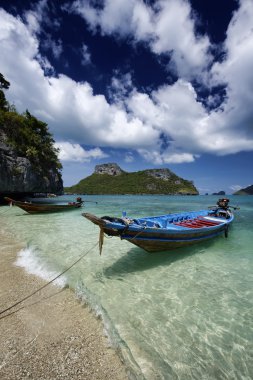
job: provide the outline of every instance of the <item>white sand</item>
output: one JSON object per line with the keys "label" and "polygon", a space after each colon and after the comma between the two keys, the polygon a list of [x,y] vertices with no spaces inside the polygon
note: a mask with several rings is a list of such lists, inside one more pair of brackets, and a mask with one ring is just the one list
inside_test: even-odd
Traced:
{"label": "white sand", "polygon": [[[22,379],[47,380],[60,379],[73,380],[77,379],[102,380],[108,379],[117,380],[128,380],[127,371],[116,352],[108,346],[108,339],[104,336],[102,322],[95,318],[94,314],[76,300],[73,293],[68,289],[61,290],[54,285],[50,285],[24,303],[28,305],[45,297],[49,298],[34,305],[23,309],[14,314],[0,320],[0,380],[17,380]],[[28,274],[20,268],[14,265],[17,253],[23,247],[15,242],[11,233],[1,231],[0,236],[0,311],[26,296],[44,284],[43,280]],[[16,309],[24,305],[16,306]]]}

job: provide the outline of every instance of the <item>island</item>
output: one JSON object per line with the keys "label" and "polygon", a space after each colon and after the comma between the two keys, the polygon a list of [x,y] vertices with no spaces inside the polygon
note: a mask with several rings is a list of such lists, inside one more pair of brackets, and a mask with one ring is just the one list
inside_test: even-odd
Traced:
{"label": "island", "polygon": [[243,188],[233,194],[236,195],[253,195],[253,185],[251,185],[245,188]]}
{"label": "island", "polygon": [[220,195],[221,196],[226,195],[225,192],[226,191],[218,191],[220,192],[215,192],[211,194],[214,195]]}
{"label": "island", "polygon": [[95,166],[93,174],[81,180],[80,182],[73,186],[64,188],[64,193],[79,194],[109,194],[155,194],[178,195],[198,195],[199,193],[192,181],[187,180],[180,177],[167,168],[163,169],[149,169],[141,171],[131,172],[127,172],[121,169],[117,163],[108,163]]}

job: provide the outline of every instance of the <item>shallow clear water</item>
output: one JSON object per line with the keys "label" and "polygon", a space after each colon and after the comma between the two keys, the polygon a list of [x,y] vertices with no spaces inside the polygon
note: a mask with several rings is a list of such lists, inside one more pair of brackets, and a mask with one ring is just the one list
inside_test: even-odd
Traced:
{"label": "shallow clear water", "polygon": [[[235,220],[230,230],[228,240],[221,236],[208,242],[189,247],[168,252],[150,254],[118,238],[105,238],[102,256],[98,254],[98,246],[91,250],[79,263],[66,273],[61,281],[67,283],[101,315],[112,343],[119,346],[126,361],[139,379],[249,379],[253,379],[253,321],[252,317],[253,297],[253,197],[236,197],[230,196],[232,206],[239,203],[240,211],[236,211]],[[27,246],[19,255],[18,264],[45,278],[50,279],[62,271],[90,249],[98,242],[100,229],[81,216],[81,212],[90,212],[99,216],[108,215],[121,216],[123,210],[131,217],[148,216],[172,212],[203,209],[216,203],[217,197],[211,196],[181,197],[153,196],[85,196],[84,198],[98,203],[86,203],[84,208],[65,213],[41,215],[28,215],[17,207],[13,207],[3,214],[5,207],[0,208],[0,217],[15,234],[18,240],[26,242]],[[73,198],[65,197],[68,201]]]}

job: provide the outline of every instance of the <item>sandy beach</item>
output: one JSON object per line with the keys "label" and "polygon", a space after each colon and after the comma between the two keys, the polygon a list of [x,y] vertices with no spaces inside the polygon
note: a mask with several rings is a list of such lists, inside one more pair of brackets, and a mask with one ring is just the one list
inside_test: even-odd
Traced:
{"label": "sandy beach", "polygon": [[[34,379],[38,380],[65,379],[98,379],[128,380],[126,369],[115,350],[109,347],[109,343],[103,331],[103,325],[85,305],[80,304],[69,289],[61,289],[53,285],[50,285],[34,296],[8,312],[11,312],[25,305],[36,303],[32,306],[26,307],[10,316],[0,319],[0,376],[1,380]],[[41,287],[46,282],[27,273],[22,269],[14,265],[19,250],[23,248],[21,244],[14,241],[12,235],[8,232],[3,230],[1,224],[0,241],[0,307],[1,311]],[[39,302],[43,298],[47,298]]]}

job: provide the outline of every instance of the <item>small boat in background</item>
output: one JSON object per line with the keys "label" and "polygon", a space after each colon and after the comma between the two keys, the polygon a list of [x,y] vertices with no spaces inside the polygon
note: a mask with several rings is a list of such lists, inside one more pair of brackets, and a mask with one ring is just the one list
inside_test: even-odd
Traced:
{"label": "small boat in background", "polygon": [[86,218],[100,227],[100,252],[101,254],[103,239],[103,232],[110,236],[117,236],[149,252],[164,251],[186,246],[210,239],[224,233],[226,238],[228,235],[228,227],[234,218],[231,208],[238,209],[229,205],[229,199],[223,198],[218,201],[216,206],[210,206],[210,209],[198,211],[177,213],[158,216],[145,217],[136,219],[126,218],[118,218],[107,216],[100,217],[87,213],[81,214]]}
{"label": "small boat in background", "polygon": [[78,208],[80,208],[84,202],[79,196],[76,200],[76,202],[72,202],[67,204],[37,203],[27,202],[23,202],[14,200],[8,197],[3,198],[11,205],[13,205],[17,206],[30,214],[41,213],[49,213],[65,211],[72,210]]}

